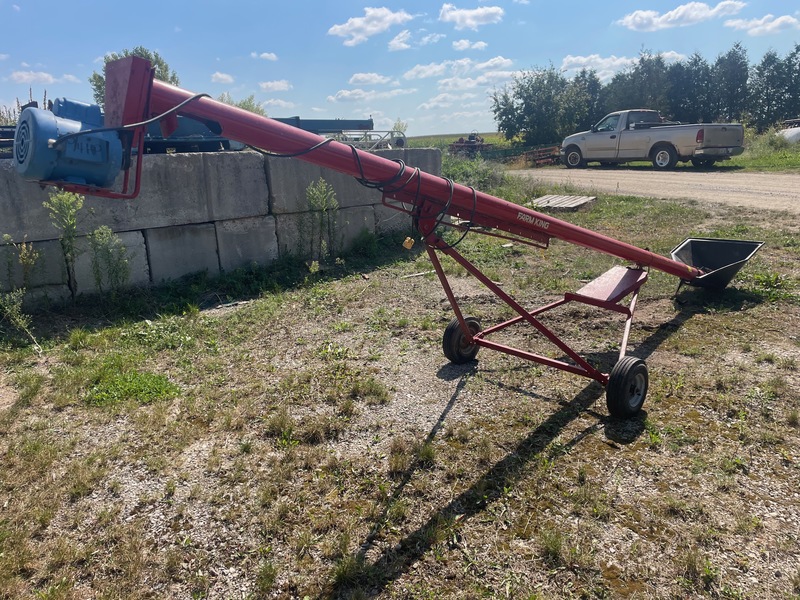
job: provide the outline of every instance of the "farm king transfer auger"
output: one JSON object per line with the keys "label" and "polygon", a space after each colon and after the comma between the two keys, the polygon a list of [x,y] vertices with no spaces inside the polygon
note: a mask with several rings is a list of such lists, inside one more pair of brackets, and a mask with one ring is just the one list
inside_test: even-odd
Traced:
{"label": "farm king transfer auger", "polygon": [[[18,172],[27,179],[79,193],[118,199],[132,199],[139,193],[145,126],[159,120],[166,137],[175,128],[178,114],[197,119],[225,137],[280,156],[296,158],[344,173],[383,192],[383,204],[411,215],[455,315],[443,334],[443,352],[453,363],[471,362],[480,348],[494,350],[595,380],[605,387],[610,415],[629,418],[641,409],[649,385],[645,361],[625,354],[638,293],[652,267],[681,279],[681,284],[723,289],[759,248],[762,242],[688,238],[667,258],[405,165],[293,127],[155,80],[149,62],[132,56],[107,64],[105,111],[104,119],[98,107],[58,99],[52,112],[30,107],[22,111],[16,131],[13,156]],[[457,251],[458,243],[447,243],[439,233],[444,226],[457,229],[462,237],[474,231],[546,249],[552,237],[629,261],[630,267],[616,266],[577,291],[565,293],[561,300],[532,310],[525,308]],[[598,370],[539,320],[539,315],[570,302],[577,302],[624,315],[625,321],[619,360],[609,374]],[[512,318],[484,329],[476,318],[465,315],[441,265],[438,253],[451,257],[517,314]],[[528,324],[558,348],[564,357],[557,359],[492,341],[492,335],[516,324]],[[123,179],[114,187],[121,172]]]}

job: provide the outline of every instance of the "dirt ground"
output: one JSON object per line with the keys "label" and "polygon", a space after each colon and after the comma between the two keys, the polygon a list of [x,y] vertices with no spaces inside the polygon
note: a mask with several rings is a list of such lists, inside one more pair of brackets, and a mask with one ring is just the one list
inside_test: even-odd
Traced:
{"label": "dirt ground", "polygon": [[620,167],[569,169],[563,167],[532,169],[517,172],[518,174],[548,183],[572,186],[594,192],[676,199],[691,199],[703,202],[716,202],[732,205],[787,211],[800,214],[800,180],[797,174],[787,173],[749,173],[725,170],[699,171],[684,169],[661,173],[648,168]]}
{"label": "dirt ground", "polygon": [[[147,370],[167,374],[183,391],[172,400],[112,411],[58,398],[59,369],[102,359],[106,342],[101,330],[54,349],[36,365],[45,375],[42,392],[26,403],[19,400],[18,377],[0,369],[0,451],[9,475],[0,490],[0,541],[13,513],[26,537],[13,546],[16,574],[0,597],[57,598],[793,598],[800,590],[800,523],[797,342],[800,314],[797,303],[761,301],[745,287],[709,308],[658,287],[657,273],[642,294],[629,346],[651,368],[652,388],[641,418],[621,423],[607,417],[601,386],[557,370],[532,367],[502,353],[482,351],[477,362],[454,366],[441,355],[441,333],[453,313],[423,254],[420,261],[378,269],[270,298],[215,306],[194,316],[146,320],[113,329],[135,351],[148,355]],[[598,192],[687,199],[702,203],[706,224],[745,222],[760,230],[798,231],[798,175],[675,171],[618,168],[602,169],[539,168],[522,174]],[[619,319],[579,307],[555,315],[551,323],[582,351],[607,362],[618,354]],[[493,297],[473,278],[453,276],[453,292],[477,317],[506,318]],[[513,246],[501,249],[519,272],[491,271],[508,289],[545,267],[539,252],[523,253]],[[745,272],[769,275],[763,261],[790,281],[797,281],[797,260],[788,245],[764,250]],[[383,403],[330,395],[347,377],[376,379],[388,393]],[[582,256],[565,254],[563,243],[550,249],[548,278],[580,268]],[[521,292],[538,305],[558,300],[561,292],[530,283]],[[511,342],[536,343],[525,331]],[[746,207],[732,216],[724,201]],[[764,214],[759,206],[787,211]]]}

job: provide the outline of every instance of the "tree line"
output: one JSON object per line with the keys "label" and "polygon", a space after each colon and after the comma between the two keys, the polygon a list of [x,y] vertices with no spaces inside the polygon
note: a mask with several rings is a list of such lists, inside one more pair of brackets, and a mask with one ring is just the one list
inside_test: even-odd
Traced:
{"label": "tree line", "polygon": [[697,53],[684,60],[668,64],[663,55],[643,51],[636,62],[603,85],[594,69],[583,69],[570,79],[553,66],[525,71],[515,76],[511,83],[493,92],[491,109],[500,132],[509,140],[517,140],[527,145],[553,144],[576,131],[587,130],[607,113],[628,108],[651,108],[659,111],[666,119],[683,122],[741,122],[761,132],[786,119],[800,117],[800,42],[783,58],[770,49],[757,64],[750,65],[746,49],[738,42],[710,63]]}

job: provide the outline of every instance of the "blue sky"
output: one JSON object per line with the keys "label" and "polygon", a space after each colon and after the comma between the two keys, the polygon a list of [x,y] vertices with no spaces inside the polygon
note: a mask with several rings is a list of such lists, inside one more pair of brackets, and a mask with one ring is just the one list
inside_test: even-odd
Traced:
{"label": "blue sky", "polygon": [[375,118],[376,129],[387,129],[399,118],[408,123],[408,135],[496,130],[488,99],[491,92],[509,82],[514,72],[553,65],[570,75],[583,66],[594,68],[604,80],[628,66],[644,49],[677,60],[698,52],[710,62],[740,41],[754,64],[771,48],[784,57],[800,39],[800,0],[778,0],[697,2],[628,0],[559,2],[552,0],[355,1],[350,0],[218,1],[137,0],[133,2],[91,1],[0,0],[0,106],[28,100],[30,88],[34,98],[63,96],[86,101],[93,99],[87,78],[101,67],[104,54],[141,45],[159,52],[181,78],[181,87],[218,96],[226,91],[238,100],[254,94],[270,116],[316,118]]}

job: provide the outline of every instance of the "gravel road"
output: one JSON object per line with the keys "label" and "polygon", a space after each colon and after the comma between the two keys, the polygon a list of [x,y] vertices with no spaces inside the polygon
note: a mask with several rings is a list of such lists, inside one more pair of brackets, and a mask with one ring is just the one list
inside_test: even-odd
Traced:
{"label": "gravel road", "polygon": [[618,167],[602,168],[570,169],[562,167],[523,170],[516,173],[549,183],[570,185],[590,193],[609,193],[664,198],[686,198],[702,201],[716,202],[753,208],[760,207],[800,214],[800,174],[780,173],[750,173],[723,170],[703,172],[683,169],[667,172],[659,172],[646,169]]}

